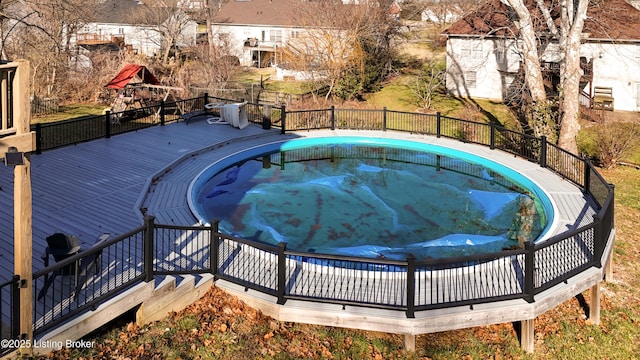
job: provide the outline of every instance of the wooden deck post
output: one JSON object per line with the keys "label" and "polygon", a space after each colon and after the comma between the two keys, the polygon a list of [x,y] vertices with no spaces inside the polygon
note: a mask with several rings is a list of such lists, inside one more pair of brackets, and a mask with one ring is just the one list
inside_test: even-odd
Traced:
{"label": "wooden deck post", "polygon": [[[35,150],[35,133],[30,133],[30,94],[29,87],[30,69],[28,61],[17,61],[16,73],[11,86],[14,107],[13,112],[14,127],[16,131],[15,135],[5,138],[7,147],[15,144],[19,151],[25,153],[22,165],[15,165],[14,170],[14,274],[20,276],[20,338],[33,343],[32,264],[32,195],[29,152]],[[20,348],[20,354],[28,357],[33,354],[33,349],[30,347]]]}
{"label": "wooden deck post", "polygon": [[534,320],[536,319],[530,319],[526,320],[521,320],[521,347],[525,352],[530,353],[534,352]]}
{"label": "wooden deck post", "polygon": [[613,251],[611,251],[608,257],[608,259],[605,265],[605,277],[604,275],[605,280],[609,282],[613,280]]}
{"label": "wooden deck post", "polygon": [[416,348],[416,335],[412,334],[405,334],[404,339],[405,337],[404,344],[405,351],[414,352]]}
{"label": "wooden deck post", "polygon": [[598,283],[591,287],[590,291],[589,314],[589,319],[592,325],[600,325],[600,281]]}
{"label": "wooden deck post", "polygon": [[[17,165],[14,169],[14,273],[20,276],[20,338],[32,342],[33,338],[33,331],[32,276],[32,198],[29,156],[25,156],[24,165]],[[30,356],[32,353],[32,347],[20,349],[20,354]]]}

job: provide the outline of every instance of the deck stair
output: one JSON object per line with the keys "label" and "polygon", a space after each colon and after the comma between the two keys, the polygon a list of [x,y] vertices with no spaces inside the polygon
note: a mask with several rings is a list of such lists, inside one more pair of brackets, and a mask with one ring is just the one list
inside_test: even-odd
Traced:
{"label": "deck stair", "polygon": [[[182,281],[178,282],[176,277],[168,276],[158,282],[154,281],[137,285],[104,303],[94,310],[82,314],[70,321],[41,336],[38,341],[44,344],[64,343],[68,340],[74,341],[106,324],[130,310],[135,310],[136,323],[140,325],[159,320],[166,317],[168,313],[181,310],[204,296],[213,284],[213,276],[205,274],[198,276],[184,275]],[[38,354],[43,354],[56,349],[45,347],[36,349]]]}

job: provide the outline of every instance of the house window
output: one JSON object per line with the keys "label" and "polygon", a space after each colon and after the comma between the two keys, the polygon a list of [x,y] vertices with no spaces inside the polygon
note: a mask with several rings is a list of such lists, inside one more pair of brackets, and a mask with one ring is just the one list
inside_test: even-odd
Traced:
{"label": "house window", "polygon": [[508,66],[507,56],[507,52],[505,48],[498,48],[496,51],[496,62],[499,70],[506,70]]}
{"label": "house window", "polygon": [[465,85],[468,88],[476,88],[476,83],[477,73],[474,71],[469,71],[464,73]]}
{"label": "house window", "polygon": [[270,30],[270,40],[271,42],[280,43],[282,42],[282,30]]}
{"label": "house window", "polygon": [[460,53],[461,58],[466,59],[480,59],[482,56],[482,46],[479,42],[475,44],[468,44],[461,48]]}

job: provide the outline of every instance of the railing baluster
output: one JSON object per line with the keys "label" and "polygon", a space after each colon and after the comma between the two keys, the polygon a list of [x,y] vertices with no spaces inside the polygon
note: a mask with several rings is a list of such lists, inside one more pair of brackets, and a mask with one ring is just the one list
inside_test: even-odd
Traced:
{"label": "railing baluster", "polygon": [[143,257],[144,261],[144,267],[145,281],[148,282],[152,280],[154,274],[153,270],[154,256],[154,245],[155,231],[154,224],[155,218],[152,216],[146,216],[145,219],[145,225],[146,227],[144,239],[144,253]]}
{"label": "railing baluster", "polygon": [[285,255],[286,247],[286,242],[280,242],[278,245],[278,249],[277,260],[278,264],[277,271],[277,303],[281,305],[286,302],[285,296],[286,280],[286,253]]}
{"label": "railing baluster", "polygon": [[219,231],[219,219],[215,219],[211,221],[210,232],[210,267],[210,272],[214,275],[214,279],[218,279],[218,274],[219,264],[218,266],[219,258],[219,253],[220,239],[218,235]]}
{"label": "railing baluster", "polygon": [[13,282],[11,288],[11,310],[12,310],[10,327],[11,325],[11,337],[16,340],[20,334],[20,306],[21,302],[20,291],[20,278],[17,274],[12,277]]}
{"label": "railing baluster", "polygon": [[406,316],[408,318],[415,318],[415,299],[416,289],[415,285],[416,257],[412,254],[407,255],[407,264],[406,287],[406,307],[407,305]]}

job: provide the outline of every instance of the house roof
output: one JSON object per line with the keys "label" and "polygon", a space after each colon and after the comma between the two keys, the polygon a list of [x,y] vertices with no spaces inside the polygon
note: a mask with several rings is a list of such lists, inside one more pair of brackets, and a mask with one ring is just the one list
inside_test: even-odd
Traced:
{"label": "house roof", "polygon": [[155,77],[145,66],[133,64],[126,64],[120,71],[105,87],[109,89],[122,89],[134,79],[139,79],[142,83],[155,85],[159,85],[160,83]]}
{"label": "house roof", "polygon": [[250,25],[291,26],[295,26],[299,24],[296,20],[296,4],[302,1],[290,0],[230,0],[224,3],[215,17],[214,22],[218,24]]}
{"label": "house roof", "polygon": [[[105,0],[96,6],[91,18],[91,22],[111,24],[125,24],[148,25],[156,25],[164,21],[168,15],[167,11],[162,11],[158,9],[153,9],[154,3],[149,1],[129,0]],[[167,14],[163,19],[163,13]]]}
{"label": "house roof", "polygon": [[[591,39],[640,40],[640,11],[623,0],[594,0],[589,8],[583,32]],[[475,11],[465,16],[453,24],[442,33],[446,35],[473,35],[514,37],[518,35],[518,30],[514,23],[517,18],[516,14],[510,7],[498,0],[489,0]],[[534,15],[540,14],[533,0],[524,0],[532,13],[532,19],[538,32],[547,32],[548,28],[543,20]],[[553,9],[552,15],[558,24],[560,14],[558,9]]]}

